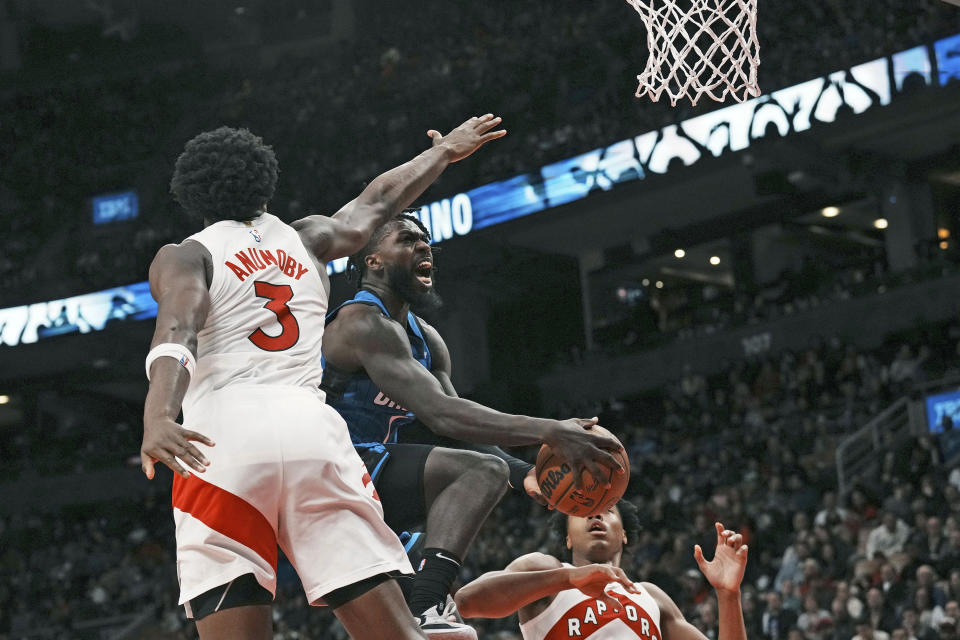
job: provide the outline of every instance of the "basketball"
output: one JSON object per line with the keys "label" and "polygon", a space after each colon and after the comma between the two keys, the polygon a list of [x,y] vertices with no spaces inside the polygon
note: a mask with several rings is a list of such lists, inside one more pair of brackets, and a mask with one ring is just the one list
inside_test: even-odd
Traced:
{"label": "basketball", "polygon": [[[621,475],[613,469],[602,468],[608,475],[595,484],[595,480],[587,468],[582,466],[576,471],[583,476],[584,489],[578,491],[574,486],[574,471],[568,462],[553,451],[548,445],[544,444],[538,454],[536,464],[536,476],[539,488],[543,496],[552,507],[565,514],[583,517],[588,517],[602,512],[620,500],[628,485],[630,474],[629,460],[624,450],[612,452],[626,471]],[[602,427],[596,425],[591,429],[605,435],[614,435]],[[604,486],[608,481],[611,485],[608,489]]]}

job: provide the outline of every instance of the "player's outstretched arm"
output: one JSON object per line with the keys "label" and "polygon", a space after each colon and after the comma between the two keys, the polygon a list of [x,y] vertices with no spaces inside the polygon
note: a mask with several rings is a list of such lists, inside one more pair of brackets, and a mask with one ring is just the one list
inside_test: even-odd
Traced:
{"label": "player's outstretched arm", "polygon": [[726,529],[718,521],[715,525],[717,533],[716,549],[713,561],[706,561],[699,545],[695,546],[694,555],[701,571],[715,590],[718,600],[718,617],[719,623],[718,640],[746,640],[746,633],[741,602],[740,586],[744,576],[748,553],[748,548],[741,535]]}
{"label": "player's outstretched arm", "polygon": [[[324,343],[324,354],[328,362],[345,371],[354,371],[362,368],[382,392],[416,414],[422,422],[439,435],[469,442],[510,446],[547,443],[573,464],[586,466],[594,477],[604,477],[600,465],[616,470],[623,469],[610,452],[622,449],[620,443],[614,439],[589,430],[597,421],[575,419],[559,421],[503,413],[472,401],[447,395],[437,379],[412,357],[408,340],[400,324],[383,316],[379,311],[367,305],[349,305],[340,311],[336,321],[328,325]],[[582,486],[581,473],[575,476],[578,488]]]}
{"label": "player's outstretched arm", "polygon": [[620,603],[605,593],[604,588],[612,582],[620,582],[628,591],[637,592],[636,587],[620,568],[602,564],[594,564],[578,567],[565,567],[554,557],[540,553],[531,553],[515,560],[502,571],[487,573],[461,588],[455,596],[458,609],[465,618],[501,618],[519,611],[521,622],[533,618],[549,605],[554,595],[568,589],[575,588],[590,596],[602,601],[612,608],[618,608]]}
{"label": "player's outstretched arm", "polygon": [[[180,245],[168,245],[160,249],[150,268],[149,277],[152,295],[159,304],[155,330],[150,349],[163,345],[176,345],[168,352],[175,353],[177,346],[188,351],[196,362],[197,334],[203,326],[209,311],[210,302],[205,272],[204,248],[197,242],[186,242]],[[190,441],[199,441],[208,446],[215,446],[210,439],[196,432],[185,429],[175,421],[190,381],[188,370],[177,358],[164,356],[154,359],[149,370],[150,384],[144,408],[144,432],[141,450],[142,469],[148,479],[153,479],[155,462],[162,462],[185,478],[190,475],[176,459],[177,457],[195,471],[202,473],[210,462]]]}
{"label": "player's outstretched arm", "polygon": [[[694,555],[701,571],[715,590],[718,602],[718,615],[719,625],[718,640],[746,640],[746,632],[740,596],[740,587],[746,566],[748,550],[741,535],[725,529],[721,523],[715,523],[717,534],[716,552],[713,561],[706,561],[699,545],[695,546]],[[661,628],[663,640],[706,640],[706,636],[686,620],[677,606],[669,596],[655,585],[643,583],[657,602],[661,612]]]}
{"label": "player's outstretched arm", "polygon": [[488,142],[506,135],[506,130],[495,130],[502,118],[487,114],[480,117],[471,118],[445,136],[434,130],[428,132],[433,146],[409,161],[376,177],[359,196],[330,217],[318,215],[310,216],[294,222],[293,226],[317,259],[323,262],[350,255],[360,250],[368,241],[375,229],[397,215],[434,182],[449,164],[464,159]]}

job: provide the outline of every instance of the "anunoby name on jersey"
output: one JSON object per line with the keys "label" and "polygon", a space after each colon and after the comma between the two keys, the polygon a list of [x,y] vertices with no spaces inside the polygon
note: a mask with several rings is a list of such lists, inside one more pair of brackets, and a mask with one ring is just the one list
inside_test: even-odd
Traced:
{"label": "anunoby name on jersey", "polygon": [[245,251],[240,251],[234,254],[241,266],[228,260],[223,263],[238,277],[241,282],[247,277],[258,271],[275,268],[283,274],[298,280],[310,270],[282,249],[272,250],[265,250],[254,248],[249,248]]}

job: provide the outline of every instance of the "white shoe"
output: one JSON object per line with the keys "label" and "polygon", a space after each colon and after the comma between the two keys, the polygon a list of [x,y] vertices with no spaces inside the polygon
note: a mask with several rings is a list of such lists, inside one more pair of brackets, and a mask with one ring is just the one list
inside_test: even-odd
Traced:
{"label": "white shoe", "polygon": [[478,636],[475,630],[461,621],[455,604],[449,596],[445,606],[441,612],[437,604],[420,614],[418,621],[421,630],[429,637],[438,637],[444,640],[477,640]]}

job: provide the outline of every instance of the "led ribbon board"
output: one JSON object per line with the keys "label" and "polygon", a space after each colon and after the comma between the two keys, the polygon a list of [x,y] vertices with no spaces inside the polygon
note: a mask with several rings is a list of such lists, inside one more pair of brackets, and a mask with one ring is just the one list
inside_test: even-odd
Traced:
{"label": "led ribbon board", "polygon": [[[769,128],[775,128],[781,136],[807,131],[815,123],[834,122],[841,110],[858,114],[876,106],[888,105],[906,83],[929,85],[960,81],[960,34],[937,41],[931,46],[923,45],[812,80],[652,131],[543,167],[539,171],[488,184],[420,207],[419,217],[437,242],[582,199],[596,191],[608,191],[621,184],[642,180],[651,174],[666,174],[672,160],[679,159],[685,167],[692,165],[706,156],[716,157],[727,151],[742,151],[764,137]],[[328,273],[339,273],[345,270],[346,258],[328,264]]]}
{"label": "led ribbon board", "polygon": [[116,323],[157,317],[157,305],[151,296],[148,282],[141,282],[132,285],[113,288],[97,292],[79,295],[68,298],[9,308],[0,310],[0,343],[10,346],[31,343],[61,335],[88,333],[105,329]]}

